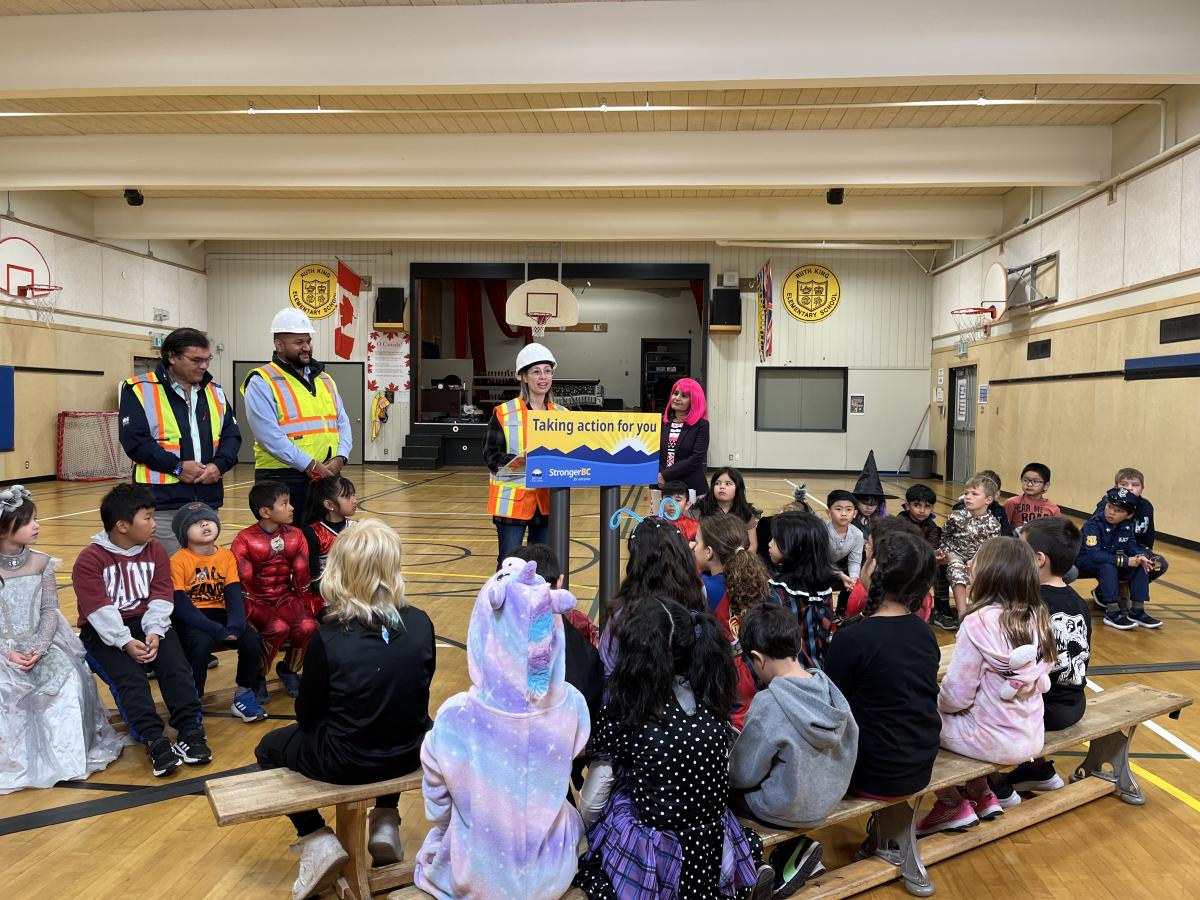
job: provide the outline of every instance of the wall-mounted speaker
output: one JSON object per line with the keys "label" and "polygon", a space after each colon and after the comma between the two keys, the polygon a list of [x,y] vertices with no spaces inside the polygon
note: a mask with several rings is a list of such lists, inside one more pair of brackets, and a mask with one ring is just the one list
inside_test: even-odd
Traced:
{"label": "wall-mounted speaker", "polygon": [[741,332],[741,297],[740,290],[736,288],[720,288],[712,290],[712,299],[710,321],[710,333],[724,333],[735,334]]}
{"label": "wall-mounted speaker", "polygon": [[406,330],[405,313],[405,291],[403,287],[394,287],[380,286],[377,291],[373,324],[377,328],[393,330]]}

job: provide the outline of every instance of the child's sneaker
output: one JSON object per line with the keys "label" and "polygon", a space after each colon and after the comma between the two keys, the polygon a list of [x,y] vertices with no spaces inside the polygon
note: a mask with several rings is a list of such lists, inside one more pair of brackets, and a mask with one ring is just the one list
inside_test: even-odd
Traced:
{"label": "child's sneaker", "polygon": [[404,854],[399,835],[400,818],[397,808],[382,808],[377,806],[369,812],[368,847],[374,867],[393,864],[403,861]]}
{"label": "child's sneaker", "polygon": [[147,745],[147,752],[152,765],[154,776],[159,777],[167,775],[182,765],[182,760],[166,737],[160,737]]}
{"label": "child's sneaker", "polygon": [[1021,800],[1020,796],[1014,789],[1010,781],[1007,777],[1003,777],[992,785],[992,789],[1000,805],[1004,809],[1008,809],[1020,804]]}
{"label": "child's sneaker", "polygon": [[265,678],[260,678],[253,689],[254,696],[259,705],[265,707],[269,702],[269,694]]}
{"label": "child's sneaker", "polygon": [[1009,775],[1008,782],[1015,791],[1032,792],[1046,792],[1061,789],[1065,783],[1055,770],[1054,763],[1049,761],[1043,764],[1022,763]]}
{"label": "child's sneaker", "polygon": [[932,617],[932,621],[935,626],[944,631],[953,632],[957,630],[959,626],[958,619],[953,613],[943,612],[935,612]]}
{"label": "child's sneaker", "polygon": [[292,893],[293,900],[301,900],[328,890],[333,884],[341,868],[350,858],[336,836],[327,826],[299,839],[290,848],[301,855],[298,877],[294,883]]}
{"label": "child's sneaker", "polygon": [[278,663],[276,667],[276,672],[288,696],[294,698],[298,696],[300,688],[300,676],[286,667],[283,663]]}
{"label": "child's sneaker", "polygon": [[206,742],[206,738],[202,732],[195,732],[187,735],[180,735],[174,745],[175,751],[183,762],[192,765],[199,765],[209,763],[212,759],[212,752]]}
{"label": "child's sneaker", "polygon": [[1099,591],[1099,587],[1098,586],[1091,591],[1091,596],[1096,607],[1104,611],[1108,611],[1108,606],[1101,598]]}
{"label": "child's sneaker", "polygon": [[959,830],[975,826],[979,823],[979,818],[968,799],[961,797],[955,802],[945,802],[940,796],[930,811],[918,822],[916,830],[918,836],[924,836],[942,831]]}
{"label": "child's sneaker", "polygon": [[990,788],[986,788],[974,797],[969,798],[969,802],[974,809],[975,813],[980,820],[988,821],[995,818],[1003,813],[1004,809],[995,792]]}
{"label": "child's sneaker", "polygon": [[214,654],[210,654],[207,661],[207,669],[212,669],[217,667],[219,663],[218,657]]}
{"label": "child's sneaker", "polygon": [[1107,626],[1120,630],[1129,630],[1138,627],[1137,623],[1130,620],[1123,611],[1118,610],[1106,612],[1102,622]]}
{"label": "child's sneaker", "polygon": [[1132,611],[1128,616],[1128,620],[1136,626],[1151,629],[1156,629],[1162,626],[1162,621],[1151,616],[1143,610]]}
{"label": "child's sneaker", "polygon": [[790,897],[799,891],[807,881],[825,871],[821,861],[823,852],[821,844],[807,836],[797,840],[787,842],[775,850],[771,856],[775,877],[771,897],[775,900]]}
{"label": "child's sneaker", "polygon": [[256,699],[254,689],[241,689],[235,695],[231,708],[231,713],[245,722],[250,723],[265,720],[269,716]]}
{"label": "child's sneaker", "polygon": [[763,863],[757,867],[755,884],[749,895],[749,900],[769,900],[773,895],[773,886],[776,880],[775,872],[769,864]]}

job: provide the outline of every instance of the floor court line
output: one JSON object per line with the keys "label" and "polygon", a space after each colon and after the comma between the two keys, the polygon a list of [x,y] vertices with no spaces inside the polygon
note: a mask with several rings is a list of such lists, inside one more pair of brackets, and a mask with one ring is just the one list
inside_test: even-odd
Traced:
{"label": "floor court line", "polygon": [[[1144,723],[1147,729],[1156,734],[1186,754],[1193,760],[1200,763],[1200,751],[1153,721],[1148,721]],[[1103,692],[1103,688],[1088,678],[1086,683],[1088,688],[1095,692]]]}

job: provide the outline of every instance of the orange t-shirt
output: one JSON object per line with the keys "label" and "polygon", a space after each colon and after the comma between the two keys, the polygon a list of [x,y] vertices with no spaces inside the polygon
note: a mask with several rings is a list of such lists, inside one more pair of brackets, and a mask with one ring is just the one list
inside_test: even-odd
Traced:
{"label": "orange t-shirt", "polygon": [[224,608],[224,589],[226,585],[240,583],[236,559],[228,548],[218,547],[215,554],[201,557],[185,547],[176,552],[171,558],[171,570],[174,589],[186,593],[197,608]]}

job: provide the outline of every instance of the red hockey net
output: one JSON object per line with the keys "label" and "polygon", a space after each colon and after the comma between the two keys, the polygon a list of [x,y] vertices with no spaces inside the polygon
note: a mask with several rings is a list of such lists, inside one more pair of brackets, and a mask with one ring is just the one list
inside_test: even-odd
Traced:
{"label": "red hockey net", "polygon": [[68,481],[98,481],[130,477],[132,465],[121,448],[118,435],[118,413],[106,411],[65,411],[58,414],[57,447],[57,478]]}

